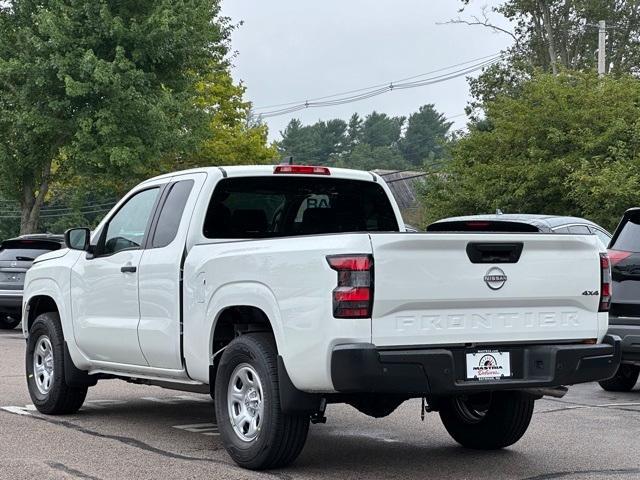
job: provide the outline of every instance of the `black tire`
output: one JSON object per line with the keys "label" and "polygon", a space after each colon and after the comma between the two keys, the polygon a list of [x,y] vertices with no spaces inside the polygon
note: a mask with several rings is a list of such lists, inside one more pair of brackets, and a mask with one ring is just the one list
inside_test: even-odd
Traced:
{"label": "black tire", "polygon": [[13,314],[6,312],[0,312],[0,329],[5,330],[9,330],[13,329],[20,324],[21,318],[19,314]]}
{"label": "black tire", "polygon": [[491,393],[446,398],[440,405],[440,417],[446,429],[453,439],[463,446],[469,448],[485,450],[492,450],[504,448],[517,442],[525,433],[532,417],[535,402],[534,397],[520,392],[495,392]]}
{"label": "black tire", "polygon": [[[87,394],[88,387],[68,387],[65,378],[64,338],[58,313],[50,312],[39,315],[35,320],[29,331],[26,355],[26,368],[28,389],[34,405],[40,413],[52,415],[71,414],[77,412],[81,407]],[[46,343],[45,338],[49,343],[45,351],[51,351],[52,379],[48,383],[49,387],[44,391],[39,388],[37,378],[42,379],[45,378],[34,371],[34,356],[39,356],[43,364],[47,363],[44,356],[36,352],[40,345]]]}
{"label": "black tire", "polygon": [[614,392],[628,392],[632,390],[637,383],[640,372],[640,367],[638,366],[626,364],[621,364],[615,375],[610,379],[598,382],[604,390]]}
{"label": "black tire", "polygon": [[[223,445],[234,461],[241,467],[256,470],[283,467],[293,462],[303,449],[307,437],[310,419],[308,415],[292,415],[283,413],[280,407],[276,346],[272,336],[268,334],[256,333],[243,335],[233,340],[224,351],[221,357],[216,376],[214,400],[217,423]],[[230,408],[227,398],[232,375],[244,365],[249,365],[257,374],[262,390],[263,416],[260,420],[260,427],[256,437],[250,440],[242,439],[232,425],[229,412]]]}

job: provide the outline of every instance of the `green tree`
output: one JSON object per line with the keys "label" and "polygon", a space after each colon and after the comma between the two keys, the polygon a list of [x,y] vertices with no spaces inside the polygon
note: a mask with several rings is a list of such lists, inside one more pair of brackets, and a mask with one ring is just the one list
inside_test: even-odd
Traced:
{"label": "green tree", "polygon": [[508,213],[542,213],[584,216],[612,229],[623,211],[628,207],[640,204],[640,82],[632,76],[598,78],[595,74],[562,74],[543,74],[524,83],[519,97],[503,95],[485,104],[486,120],[471,126],[469,132],[460,139],[452,151],[452,158],[443,171],[428,177],[422,197],[428,221],[448,216],[493,212],[497,207]]}
{"label": "green tree", "polygon": [[[607,21],[607,71],[614,74],[637,73],[640,62],[640,0],[506,0],[491,9],[493,13],[503,16],[512,24],[510,30],[493,24],[487,9],[482,17],[459,18],[451,22],[488,28],[511,36],[515,43],[505,52],[505,59],[500,63],[489,68],[476,79],[471,80],[471,92],[479,103],[495,98],[496,94],[513,92],[522,81],[530,77],[536,69],[553,74],[566,70],[596,71],[596,52],[598,48],[598,21],[603,20]],[[461,0],[465,6],[472,0]]]}
{"label": "green tree", "polygon": [[282,138],[278,146],[281,156],[292,155],[296,162],[308,164],[327,165],[367,170],[376,169],[406,169],[412,166],[421,167],[426,160],[438,160],[446,156],[446,150],[451,124],[431,105],[426,105],[410,116],[406,131],[403,136],[403,129],[406,117],[394,117],[374,111],[363,118],[355,112],[347,123],[339,119],[318,122],[305,126],[299,119],[293,119],[281,133]]}
{"label": "green tree", "polygon": [[350,117],[347,128],[347,133],[346,148],[347,152],[351,152],[358,144],[362,143],[362,137],[363,121],[359,114],[355,113]]}
{"label": "green tree", "polygon": [[362,142],[374,147],[393,146],[399,143],[402,131],[402,127],[405,121],[405,117],[390,117],[385,114],[374,111],[366,117],[362,125]]}
{"label": "green tree", "polygon": [[343,157],[335,159],[333,165],[337,167],[365,170],[373,170],[377,169],[390,170],[402,170],[406,169],[410,166],[405,160],[397,148],[386,146],[373,146],[363,143],[355,146],[352,151]]}
{"label": "green tree", "polygon": [[5,197],[18,201],[21,207],[21,233],[36,230],[40,211],[55,178],[79,174],[132,179],[149,170],[149,165],[168,155],[179,157],[194,150],[207,135],[213,112],[196,102],[198,82],[213,69],[224,67],[230,29],[228,20],[219,16],[219,0],[160,0],[152,2],[97,0],[14,0],[0,8],[0,132],[0,189]]}
{"label": "green tree", "polygon": [[190,168],[214,165],[231,165],[275,163],[278,156],[276,147],[267,143],[268,130],[266,125],[254,121],[251,112],[251,103],[244,100],[245,87],[241,84],[235,84],[227,68],[220,68],[205,75],[203,79],[197,83],[197,104],[200,108],[211,112],[210,122],[201,143],[193,154],[179,157],[169,155],[163,158],[159,165],[152,165],[149,175]]}
{"label": "green tree", "polygon": [[422,166],[426,160],[440,159],[445,156],[445,149],[449,131],[454,122],[448,122],[443,114],[437,112],[433,103],[420,107],[419,111],[414,113],[409,117],[407,128],[400,143],[400,149],[405,159],[411,164],[417,166]]}
{"label": "green tree", "polygon": [[319,121],[314,124],[305,126],[297,119],[293,119],[281,133],[282,139],[279,143],[280,154],[284,156],[293,156],[296,163],[316,165],[325,165],[329,163],[331,157],[339,157],[344,153],[347,141],[347,125],[342,119],[332,119],[328,121]]}

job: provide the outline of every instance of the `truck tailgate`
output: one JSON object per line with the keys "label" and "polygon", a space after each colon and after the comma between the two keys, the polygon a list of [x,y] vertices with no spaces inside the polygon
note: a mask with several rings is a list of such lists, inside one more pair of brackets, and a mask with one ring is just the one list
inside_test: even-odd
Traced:
{"label": "truck tailgate", "polygon": [[[598,337],[601,330],[598,311],[601,272],[597,239],[591,235],[533,234],[433,234],[394,233],[370,235],[373,250],[375,283],[372,319],[372,342],[379,346],[445,345],[476,343],[485,344],[592,339]],[[514,260],[520,247],[519,259]],[[474,256],[479,251],[484,253]]]}

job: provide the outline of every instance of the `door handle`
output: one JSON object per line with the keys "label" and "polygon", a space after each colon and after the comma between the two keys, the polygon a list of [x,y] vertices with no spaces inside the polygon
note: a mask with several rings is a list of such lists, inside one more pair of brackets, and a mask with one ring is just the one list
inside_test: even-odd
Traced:
{"label": "door handle", "polygon": [[122,273],[134,273],[137,271],[137,267],[136,266],[128,265],[124,265],[126,266],[122,266],[120,270],[121,270]]}

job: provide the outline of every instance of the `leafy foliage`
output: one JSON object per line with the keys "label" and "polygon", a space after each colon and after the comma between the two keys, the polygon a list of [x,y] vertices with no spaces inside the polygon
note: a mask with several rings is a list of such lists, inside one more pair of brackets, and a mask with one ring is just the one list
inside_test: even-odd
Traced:
{"label": "leafy foliage", "polygon": [[[505,0],[491,10],[512,22],[512,31],[495,27],[486,11],[483,18],[474,18],[470,20],[457,19],[453,21],[489,28],[509,34],[514,38],[514,45],[507,50],[504,62],[487,69],[483,74],[470,82],[472,94],[477,100],[474,106],[480,106],[483,102],[491,100],[499,93],[514,93],[521,81],[528,79],[538,70],[548,73],[573,70],[586,71],[596,71],[596,54],[598,47],[598,21],[605,20],[607,24],[607,71],[613,74],[639,73],[640,57],[640,0]],[[461,0],[464,5],[469,4],[471,0]]]}
{"label": "leafy foliage", "polygon": [[430,176],[426,183],[423,199],[429,221],[448,216],[491,212],[498,208],[505,212],[540,213],[585,216],[611,229],[625,209],[640,203],[640,82],[632,76],[598,78],[593,74],[562,74],[558,75],[542,74],[522,84],[520,96],[502,95],[485,104],[485,121],[471,126],[469,134],[461,138],[452,151],[452,158],[443,172]]}
{"label": "leafy foliage", "polygon": [[265,148],[266,134],[265,127],[248,123],[248,106],[240,100],[244,89],[231,83],[226,57],[231,26],[226,18],[219,16],[219,0],[160,0],[152,2],[97,0],[14,0],[0,10],[0,132],[0,189],[5,197],[21,203],[21,232],[28,232],[37,229],[40,210],[53,184],[58,181],[64,189],[76,175],[90,182],[101,182],[115,190],[132,183],[151,172],[171,168],[176,164],[227,161],[239,162],[244,157],[261,161],[274,152]]}

